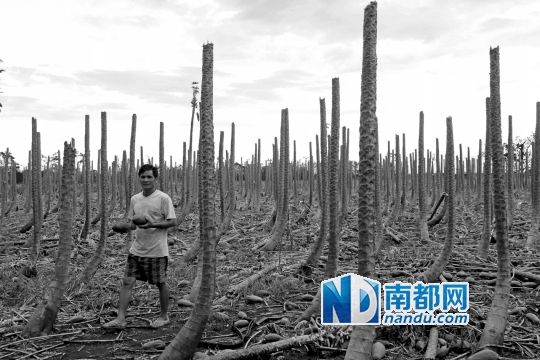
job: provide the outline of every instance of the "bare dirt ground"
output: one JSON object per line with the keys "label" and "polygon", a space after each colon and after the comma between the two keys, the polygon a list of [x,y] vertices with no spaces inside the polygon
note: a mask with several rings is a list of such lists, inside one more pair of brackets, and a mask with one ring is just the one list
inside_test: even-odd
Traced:
{"label": "bare dirt ground", "polygon": [[[159,305],[157,288],[138,281],[128,311],[128,326],[123,330],[104,330],[101,325],[115,317],[119,289],[126,258],[122,250],[126,235],[108,236],[105,260],[89,286],[80,290],[76,283],[70,283],[53,331],[49,336],[25,339],[20,334],[37,304],[42,301],[44,290],[53,275],[57,240],[43,241],[43,253],[38,264],[38,277],[27,278],[20,273],[26,262],[28,250],[21,245],[33,233],[20,234],[19,230],[31,215],[19,209],[3,220],[0,247],[0,359],[156,359],[162,347],[170,342],[188,318],[191,308],[176,305],[189,292],[196,265],[180,267],[178,260],[199,234],[197,214],[191,213],[171,237],[168,283],[171,290],[170,325],[159,329],[150,328],[149,322],[158,316]],[[239,199],[231,230],[223,236],[218,245],[216,291],[212,317],[205,330],[199,351],[210,355],[221,349],[237,349],[264,342],[264,335],[272,333],[284,338],[315,332],[320,333],[320,341],[309,345],[272,354],[266,358],[292,359],[343,358],[350,332],[348,327],[324,327],[315,322],[295,324],[297,318],[309,304],[323,277],[326,249],[317,268],[309,277],[299,275],[297,269],[318,232],[318,215],[316,211],[309,214],[307,221],[298,221],[305,205],[291,201],[289,227],[278,251],[263,253],[254,252],[251,248],[269,234],[265,225],[272,209],[271,203],[265,198],[261,212],[256,214]],[[485,263],[475,256],[482,227],[481,209],[474,205],[458,207],[456,239],[450,263],[443,274],[447,280],[470,281],[470,325],[439,327],[439,347],[448,349],[447,355],[439,358],[459,359],[475,348],[483,327],[491,301],[496,271],[496,245],[491,243],[489,260]],[[540,325],[538,319],[540,304],[540,281],[524,277],[523,272],[540,276],[540,258],[537,252],[526,252],[523,248],[530,222],[528,203],[519,200],[513,227],[510,231],[513,277],[509,308],[511,313],[501,352],[508,359],[540,359]],[[394,227],[401,242],[386,236],[376,263],[376,272],[381,282],[394,280],[413,281],[436,257],[442,247],[446,230],[445,221],[429,230],[432,243],[419,244],[413,208],[409,206]],[[386,359],[422,359],[428,339],[429,326],[379,326],[376,338],[386,346]],[[339,268],[341,273],[355,272],[357,265],[357,212],[352,205],[341,235]],[[228,294],[228,289],[270,264],[278,265],[241,294]],[[95,249],[84,242],[70,268],[70,278],[75,279]],[[43,224],[43,239],[58,238],[57,214],[50,214]],[[239,311],[246,312],[247,326],[233,325],[239,318]],[[79,233],[84,221],[79,210],[73,236]],[[99,235],[99,224],[91,228],[91,238],[97,242]],[[250,302],[245,295],[258,295],[264,302]],[[154,347],[142,346],[153,340],[162,340]],[[123,211],[116,210],[112,220],[121,218]]]}

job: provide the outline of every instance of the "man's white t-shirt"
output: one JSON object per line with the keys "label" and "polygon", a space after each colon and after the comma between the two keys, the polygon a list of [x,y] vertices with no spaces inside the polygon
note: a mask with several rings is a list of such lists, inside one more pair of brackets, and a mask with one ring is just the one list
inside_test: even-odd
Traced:
{"label": "man's white t-shirt", "polygon": [[[163,221],[176,218],[172,201],[168,195],[161,191],[156,189],[150,196],[144,196],[142,192],[136,194],[131,197],[129,213],[128,216],[130,220],[137,215],[145,216],[153,222]],[[131,246],[130,251],[131,254],[142,257],[160,257],[169,256],[167,238],[167,229],[150,228],[144,229],[137,227],[135,232],[136,236]]]}

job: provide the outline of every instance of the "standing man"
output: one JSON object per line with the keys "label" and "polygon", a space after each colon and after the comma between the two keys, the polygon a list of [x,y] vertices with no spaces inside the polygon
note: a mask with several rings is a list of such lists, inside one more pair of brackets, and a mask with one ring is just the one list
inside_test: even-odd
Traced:
{"label": "standing man", "polygon": [[120,296],[117,318],[102,326],[106,328],[119,328],[126,326],[126,310],[129,303],[132,290],[136,280],[144,281],[157,286],[159,290],[161,312],[159,317],[151,323],[151,327],[160,327],[169,323],[168,311],[169,291],[167,283],[168,248],[167,235],[167,228],[176,226],[176,216],[171,198],[163,192],[157,189],[158,168],[150,164],[144,164],[139,170],[138,174],[142,192],[131,196],[130,206],[127,223],[114,224],[113,230],[122,233],[136,229],[136,235],[129,251]]}

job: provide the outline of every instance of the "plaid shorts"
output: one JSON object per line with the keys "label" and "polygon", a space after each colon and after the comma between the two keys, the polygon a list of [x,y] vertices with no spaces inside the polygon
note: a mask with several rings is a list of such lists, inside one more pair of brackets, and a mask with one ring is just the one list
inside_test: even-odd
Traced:
{"label": "plaid shorts", "polygon": [[157,284],[166,282],[167,276],[168,257],[140,257],[129,253],[125,270],[125,277],[133,277],[137,280],[148,282],[150,284]]}

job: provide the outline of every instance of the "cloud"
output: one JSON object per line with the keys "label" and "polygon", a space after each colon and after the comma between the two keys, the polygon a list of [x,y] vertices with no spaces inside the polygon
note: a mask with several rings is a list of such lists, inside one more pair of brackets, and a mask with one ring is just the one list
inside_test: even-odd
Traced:
{"label": "cloud", "polygon": [[482,22],[479,27],[479,31],[487,31],[500,30],[518,25],[519,23],[517,19],[498,17],[494,17],[483,21]]}
{"label": "cloud", "polygon": [[159,24],[159,21],[157,17],[147,15],[133,16],[96,16],[90,15],[88,16],[83,16],[82,19],[85,22],[93,26],[101,28],[105,26],[126,26],[140,28],[147,28],[155,26]]}
{"label": "cloud", "polygon": [[[361,28],[364,4],[358,1],[350,0],[342,1],[339,6],[331,6],[325,1],[296,2],[285,0],[268,1],[264,0],[246,1],[235,0],[224,3],[220,3],[224,8],[234,13],[233,21],[242,23],[243,27],[249,30],[249,34],[260,35],[273,35],[286,32],[293,32],[300,35],[312,38],[317,37],[326,39],[343,40],[357,37]],[[347,9],[347,16],[343,16],[343,9]]]}
{"label": "cloud", "polygon": [[267,76],[257,79],[249,81],[235,82],[231,83],[227,92],[227,96],[231,98],[242,99],[252,99],[260,101],[270,101],[280,99],[279,89],[301,88],[311,83],[311,74],[301,70],[279,70]]}
{"label": "cloud", "polygon": [[75,74],[79,84],[86,86],[93,86],[137,97],[148,101],[169,104],[176,104],[180,103],[186,99],[191,99],[191,83],[194,81],[199,81],[201,70],[197,67],[183,67],[171,73],[154,72],[141,70],[140,71],[128,70],[96,70],[79,72]]}
{"label": "cloud", "polygon": [[36,117],[38,120],[42,118],[43,119],[59,121],[70,121],[79,117],[81,117],[79,111],[72,107],[62,107],[52,106],[34,97],[13,95],[7,95],[3,97],[3,102],[6,119],[12,118],[27,119],[29,124],[32,117]]}
{"label": "cloud", "polygon": [[16,79],[17,81],[27,85],[44,82],[44,81],[53,82],[63,83],[65,84],[74,82],[74,78],[66,75],[54,73],[48,66],[29,68],[31,67],[14,66],[6,68],[6,74],[12,79]]}

